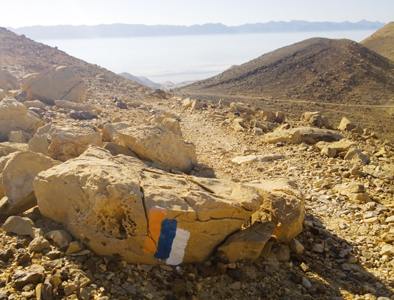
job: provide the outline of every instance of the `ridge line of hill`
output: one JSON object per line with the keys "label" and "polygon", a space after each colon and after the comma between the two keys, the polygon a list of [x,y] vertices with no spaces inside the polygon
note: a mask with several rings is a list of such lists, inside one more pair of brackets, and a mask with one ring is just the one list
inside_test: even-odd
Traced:
{"label": "ridge line of hill", "polygon": [[18,34],[23,34],[30,38],[38,40],[43,39],[64,39],[87,38],[111,38],[128,37],[151,36],[168,36],[191,35],[224,34],[266,33],[277,32],[297,32],[320,31],[355,30],[376,30],[384,26],[386,23],[376,22],[372,22],[364,20],[355,23],[349,22],[314,22],[293,20],[288,22],[282,21],[263,23],[245,24],[237,26],[227,26],[220,23],[215,24],[211,23],[187,26],[183,25],[154,25],[132,24],[103,24],[90,26],[86,25],[80,25],[76,26],[70,25],[42,26],[31,26],[16,28],[6,28]]}

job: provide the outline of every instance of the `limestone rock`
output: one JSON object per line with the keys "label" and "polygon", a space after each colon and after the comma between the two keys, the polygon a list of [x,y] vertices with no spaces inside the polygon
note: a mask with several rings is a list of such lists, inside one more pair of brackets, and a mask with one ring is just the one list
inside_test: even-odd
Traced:
{"label": "limestone rock", "polygon": [[31,241],[28,247],[30,253],[31,252],[41,252],[46,249],[50,249],[50,243],[45,238],[41,236],[37,236]]}
{"label": "limestone rock", "polygon": [[26,143],[30,140],[31,136],[27,132],[23,131],[11,131],[8,137],[8,141],[12,143]]}
{"label": "limestone rock", "polygon": [[349,140],[345,138],[343,138],[338,141],[334,142],[329,142],[331,143],[324,141],[317,142],[315,146],[319,149],[321,150],[326,147],[336,150],[337,153],[344,152],[348,151],[350,148],[356,145],[356,143]]}
{"label": "limestone rock", "polygon": [[96,117],[97,115],[98,114],[102,112],[102,109],[97,106],[87,103],[76,103],[72,101],[64,100],[55,100],[55,105],[60,108],[63,108],[78,111],[85,111],[89,112],[92,116]]}
{"label": "limestone rock", "polygon": [[185,98],[187,99],[182,100],[182,105],[186,108],[187,108],[191,107],[193,102],[192,101],[190,98]]}
{"label": "limestone rock", "polygon": [[31,77],[24,82],[21,88],[28,93],[26,96],[28,100],[33,100],[37,99],[49,104],[54,104],[54,100],[66,100],[79,103],[84,102],[86,97],[87,87],[81,78],[74,73],[69,67],[61,66],[57,67],[53,67]]}
{"label": "limestone rock", "polygon": [[197,159],[194,145],[185,143],[180,136],[175,134],[162,125],[155,126],[149,125],[144,125],[134,128],[128,128],[117,131],[121,145],[122,145],[130,149],[138,155],[141,159],[155,162],[161,164],[170,168],[179,170],[186,173],[190,173],[194,165],[197,164]]}
{"label": "limestone rock", "polygon": [[239,260],[254,260],[258,258],[266,243],[270,239],[275,227],[273,223],[269,221],[264,223],[256,222],[251,226],[232,235],[225,241],[225,243],[218,248],[218,251],[223,252],[224,256],[231,262],[235,262]]}
{"label": "limestone rock", "polygon": [[278,130],[273,132],[263,135],[262,140],[263,142],[272,143],[277,143],[281,142],[288,143],[298,144],[302,142],[300,130]]}
{"label": "limestone rock", "polygon": [[44,109],[47,106],[44,103],[38,100],[33,100],[29,101],[26,101],[23,103],[26,107],[31,108],[29,107],[42,108]]}
{"label": "limestone rock", "polygon": [[363,167],[364,172],[376,178],[378,178],[384,180],[393,180],[394,178],[394,176],[388,172],[384,171],[380,166],[372,165],[367,165]]}
{"label": "limestone rock", "polygon": [[353,164],[366,165],[370,163],[370,159],[371,155],[367,152],[361,150],[357,148],[351,148],[349,150],[344,158],[345,160],[349,160],[352,161]]}
{"label": "limestone rock", "polygon": [[283,155],[277,154],[271,154],[269,155],[255,155],[239,156],[232,159],[232,162],[235,163],[240,164],[238,165],[256,162],[265,162],[282,159],[285,158]]}
{"label": "limestone rock", "polygon": [[172,118],[165,118],[162,123],[167,129],[177,135],[178,135],[182,137],[182,132],[179,123],[176,119]]}
{"label": "limestone rock", "polygon": [[9,232],[14,233],[18,235],[29,235],[34,238],[34,223],[29,218],[16,216],[10,216],[5,222],[3,225],[3,229],[5,232]]}
{"label": "limestone rock", "polygon": [[117,131],[123,129],[130,127],[131,127],[131,125],[127,123],[123,123],[122,122],[118,123],[108,123],[104,125],[103,125],[102,129],[103,141],[106,142],[113,142],[119,144],[119,140],[118,136]]}
{"label": "limestone rock", "polygon": [[322,128],[324,127],[328,129],[330,126],[327,118],[321,115],[320,112],[306,112],[302,115],[301,119],[306,121],[312,125],[317,127]]}
{"label": "limestone rock", "polygon": [[358,202],[368,202],[370,199],[368,194],[366,193],[364,185],[360,183],[354,182],[347,182],[347,183],[336,185],[333,189],[334,192],[338,192],[339,194],[347,196],[350,200]]}
{"label": "limestone rock", "polygon": [[33,264],[26,270],[20,270],[14,273],[13,277],[12,277],[14,281],[13,284],[15,288],[20,289],[29,284],[33,284],[35,285],[40,282],[44,280],[45,276],[45,269],[42,265]]}
{"label": "limestone rock", "polygon": [[69,233],[63,230],[53,230],[49,232],[46,235],[47,238],[52,240],[58,245],[60,249],[68,247],[71,242],[72,242],[72,238]]}
{"label": "limestone rock", "polygon": [[199,100],[195,99],[194,99],[192,103],[191,108],[193,110],[201,110],[203,108],[202,104]]}
{"label": "limestone rock", "polygon": [[28,149],[35,152],[42,153],[56,160],[64,161],[78,156],[84,152],[88,147],[90,145],[102,146],[102,135],[91,128],[87,127],[78,127],[66,126],[62,127],[57,125],[49,124],[38,131],[29,143]]}
{"label": "limestone rock", "polygon": [[4,98],[0,103],[0,141],[6,141],[11,131],[16,131],[21,130],[30,133],[34,133],[43,123],[38,115],[28,110],[28,108],[21,103],[14,99],[8,98]]}
{"label": "limestone rock", "polygon": [[16,78],[8,72],[5,70],[0,70],[0,88],[7,90],[18,89],[19,85],[17,78]]}
{"label": "limestone rock", "polygon": [[106,143],[105,144],[104,149],[105,149],[111,152],[111,154],[115,156],[120,154],[128,156],[137,157],[137,155],[132,151],[128,148],[118,144],[110,142]]}
{"label": "limestone rock", "polygon": [[270,220],[274,222],[275,228],[273,235],[281,242],[289,242],[301,232],[305,211],[305,200],[303,195],[296,187],[294,183],[284,180],[279,180],[277,181],[261,181],[258,183],[248,183],[247,185],[257,189],[263,198],[263,202],[259,211],[252,217],[252,221],[263,220]]}
{"label": "limestone rock", "polygon": [[261,110],[260,110],[258,114],[260,118],[264,121],[268,122],[273,123],[275,122],[276,118],[275,114],[269,111]]}
{"label": "limestone rock", "polygon": [[17,152],[10,154],[10,158],[4,168],[3,173],[3,182],[5,194],[8,198],[9,204],[8,213],[13,214],[20,213],[36,205],[36,199],[33,190],[33,181],[37,174],[42,171],[52,167],[57,163],[50,158],[41,154],[29,151],[24,152]]}
{"label": "limestone rock", "polygon": [[9,155],[11,153],[19,151],[26,151],[28,147],[28,145],[24,143],[18,143],[2,142],[4,143],[0,143],[0,157]]}
{"label": "limestone rock", "polygon": [[[207,259],[218,245],[230,234],[240,229],[242,225],[248,221],[251,215],[259,210],[263,200],[259,193],[252,187],[219,180],[182,175],[175,175],[147,167],[135,158],[123,156],[114,157],[105,150],[91,147],[82,155],[38,174],[34,182],[34,189],[37,196],[39,208],[42,214],[61,223],[73,234],[99,255],[109,255],[120,254],[127,262],[157,264],[159,259],[166,260],[167,264],[178,264],[184,262],[201,262]],[[172,247],[168,244],[169,249],[162,248],[169,240],[173,241]],[[167,232],[160,241],[161,231]]]}
{"label": "limestone rock", "polygon": [[337,153],[338,152],[334,149],[328,146],[325,146],[321,151],[322,154],[327,156],[330,157],[335,157]]}
{"label": "limestone rock", "polygon": [[281,142],[298,144],[302,142],[306,142],[310,144],[313,144],[319,141],[335,141],[339,140],[343,138],[343,136],[337,132],[332,130],[315,128],[309,127],[298,127],[300,128],[285,129],[277,128],[274,132],[268,133],[263,136],[263,141],[270,143],[276,143]]}
{"label": "limestone rock", "polygon": [[349,131],[360,134],[363,134],[363,130],[358,126],[354,124],[348,119],[345,117],[343,117],[339,126],[338,127],[339,130],[345,131]]}
{"label": "limestone rock", "polygon": [[254,113],[254,109],[250,107],[244,103],[240,102],[233,102],[230,104],[229,111],[231,112],[235,112],[244,113],[248,115],[253,115]]}

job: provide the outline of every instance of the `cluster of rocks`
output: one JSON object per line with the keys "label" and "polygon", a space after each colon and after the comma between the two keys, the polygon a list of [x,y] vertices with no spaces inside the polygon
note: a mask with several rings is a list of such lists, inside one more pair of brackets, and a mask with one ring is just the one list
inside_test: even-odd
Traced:
{"label": "cluster of rocks", "polygon": [[[98,113],[94,107],[83,103],[84,99],[76,96],[58,100],[55,94],[45,95],[44,87],[49,85],[47,77],[56,79],[55,87],[61,85],[61,76],[70,77],[67,68],[60,67],[29,77],[22,87],[27,101],[18,100],[9,93],[0,103],[0,115],[11,116],[4,120],[13,120],[0,129],[4,141],[4,154],[0,159],[0,213],[7,217],[2,228],[5,233],[31,237],[23,250],[17,251],[10,248],[1,252],[1,260],[5,263],[4,282],[6,290],[1,297],[11,297],[17,293],[27,298],[52,299],[63,296],[87,299],[101,292],[87,285],[95,280],[94,274],[75,270],[58,257],[70,257],[84,263],[91,252],[120,261],[124,269],[128,263],[154,265],[162,264],[177,265],[184,263],[205,263],[214,253],[221,262],[222,274],[238,260],[255,260],[272,245],[271,238],[278,243],[291,243],[297,252],[301,246],[295,238],[301,231],[304,215],[304,197],[295,184],[284,180],[267,181],[261,180],[242,184],[227,180],[187,175],[200,169],[194,144],[184,142],[179,122],[173,114],[157,110],[146,124],[135,126],[129,123],[104,123],[100,128],[75,124],[62,125],[55,122],[49,123],[27,109],[26,102],[45,103],[41,110],[52,104],[61,109],[73,110],[79,108]],[[58,231],[34,223],[35,218],[56,221],[63,230]],[[82,89],[79,81],[74,83],[78,90]],[[45,259],[54,263],[46,266]],[[46,84],[38,89],[41,81]],[[21,213],[28,217],[18,217]],[[30,91],[34,86],[38,90]]]}
{"label": "cluster of rocks", "polygon": [[[22,83],[3,71],[0,110],[0,164],[0,215],[3,222],[0,249],[0,299],[174,299],[178,298],[205,299],[231,298],[270,299],[336,299],[340,297],[360,299],[393,298],[392,268],[394,263],[392,187],[394,147],[390,142],[377,140],[376,136],[344,119],[336,131],[319,112],[306,112],[297,121],[281,111],[273,113],[238,102],[229,104],[186,99],[163,100],[166,95],[150,105],[139,102],[124,102],[114,97],[98,105],[86,101],[87,87],[65,67],[57,67],[28,77]],[[44,88],[50,86],[77,87],[74,94],[44,94]],[[99,81],[108,84],[112,78],[100,77]],[[136,116],[135,122],[125,120]]]}

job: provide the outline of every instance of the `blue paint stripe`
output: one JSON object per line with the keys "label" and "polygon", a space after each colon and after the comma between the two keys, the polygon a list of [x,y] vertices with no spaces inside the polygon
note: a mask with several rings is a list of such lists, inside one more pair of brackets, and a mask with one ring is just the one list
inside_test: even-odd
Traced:
{"label": "blue paint stripe", "polygon": [[164,219],[161,224],[161,232],[158,243],[157,251],[154,255],[155,258],[160,259],[168,259],[171,251],[174,238],[175,238],[177,225],[177,220],[171,219]]}

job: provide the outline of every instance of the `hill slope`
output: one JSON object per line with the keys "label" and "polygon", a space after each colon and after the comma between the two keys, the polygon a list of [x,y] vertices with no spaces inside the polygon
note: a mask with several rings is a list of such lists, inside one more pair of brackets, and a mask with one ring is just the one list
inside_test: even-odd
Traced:
{"label": "hill slope", "polygon": [[370,49],[394,61],[394,22],[392,22],[377,31],[372,35],[360,43]]}
{"label": "hill slope", "polygon": [[179,89],[182,93],[190,95],[218,96],[225,95],[260,97],[284,99],[322,100],[330,102],[339,102],[378,104],[394,96],[394,63],[363,46],[355,42],[346,39],[336,40],[321,38],[313,38],[271,52],[239,66],[234,66],[216,76]]}
{"label": "hill slope", "polygon": [[[95,101],[102,101],[116,97],[120,97],[124,100],[128,99],[139,100],[146,99],[146,92],[152,92],[150,88],[116,74],[98,66],[73,57],[57,49],[34,41],[23,36],[19,36],[9,30],[0,27],[0,66],[6,69],[19,79],[21,79],[28,74],[42,71],[53,65],[62,65],[70,67],[76,73],[82,77],[87,85],[91,88],[91,94]],[[114,90],[110,91],[111,87]]]}

